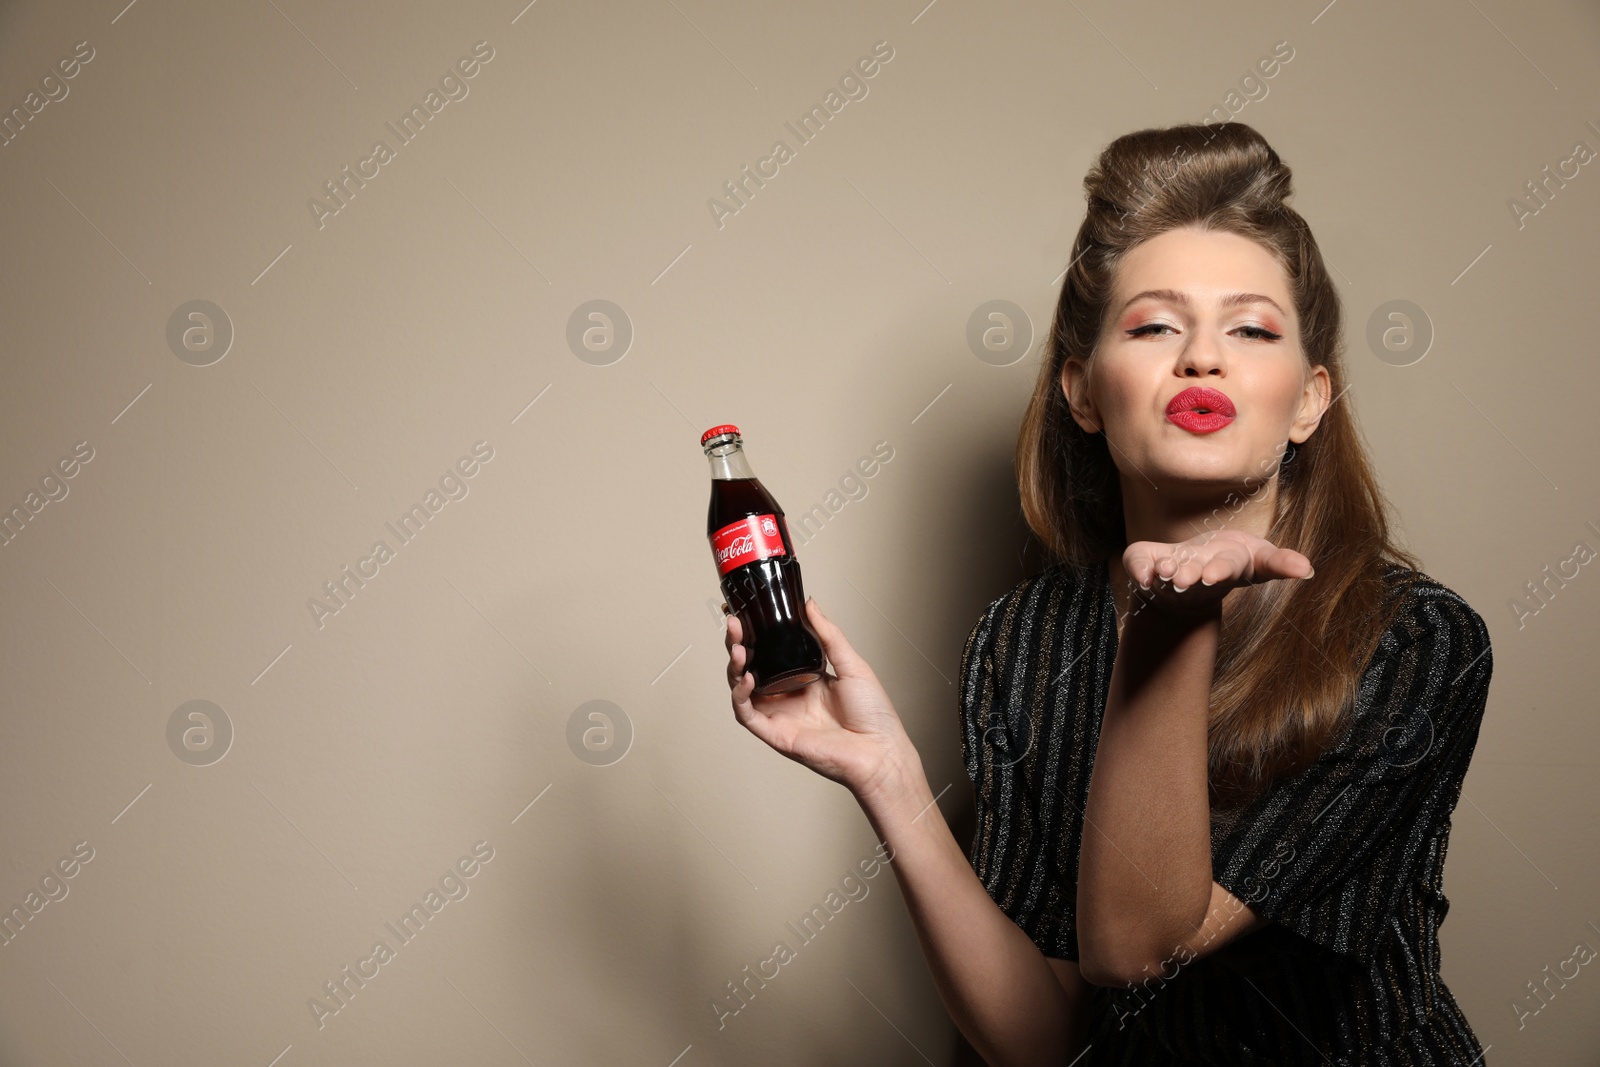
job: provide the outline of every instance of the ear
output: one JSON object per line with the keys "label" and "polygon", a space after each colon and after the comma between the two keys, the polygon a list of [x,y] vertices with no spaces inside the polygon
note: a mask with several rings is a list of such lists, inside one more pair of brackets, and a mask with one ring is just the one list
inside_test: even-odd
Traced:
{"label": "ear", "polygon": [[1318,427],[1322,417],[1331,405],[1331,378],[1326,368],[1319,365],[1311,368],[1288,439],[1295,444],[1303,444]]}
{"label": "ear", "polygon": [[1073,418],[1084,432],[1091,434],[1098,432],[1102,429],[1089,387],[1088,368],[1083,360],[1074,355],[1067,357],[1062,366],[1060,384]]}

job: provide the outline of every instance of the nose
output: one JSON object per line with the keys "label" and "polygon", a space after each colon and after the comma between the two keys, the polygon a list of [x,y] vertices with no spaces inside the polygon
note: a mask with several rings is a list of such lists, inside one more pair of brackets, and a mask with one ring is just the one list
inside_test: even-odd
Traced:
{"label": "nose", "polygon": [[1191,331],[1187,341],[1181,348],[1175,370],[1181,377],[1225,376],[1225,360],[1223,348],[1210,331],[1200,328]]}

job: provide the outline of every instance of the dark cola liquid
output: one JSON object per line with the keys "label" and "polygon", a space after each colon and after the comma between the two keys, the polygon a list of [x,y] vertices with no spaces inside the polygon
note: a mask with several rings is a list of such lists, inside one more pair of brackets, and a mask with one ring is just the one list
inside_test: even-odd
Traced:
{"label": "dark cola liquid", "polygon": [[713,479],[708,519],[708,536],[748,515],[775,514],[785,553],[743,565],[720,577],[721,589],[732,613],[740,618],[747,668],[755,676],[755,695],[768,695],[798,689],[822,677],[827,661],[819,639],[805,618],[801,570],[783,513],[758,478]]}

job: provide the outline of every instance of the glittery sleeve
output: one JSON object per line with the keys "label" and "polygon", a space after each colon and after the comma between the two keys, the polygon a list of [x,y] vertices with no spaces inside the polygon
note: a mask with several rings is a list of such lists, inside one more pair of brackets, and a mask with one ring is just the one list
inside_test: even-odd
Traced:
{"label": "glittery sleeve", "polygon": [[1048,742],[1055,714],[1036,698],[1055,689],[1032,676],[1041,635],[1034,623],[1050,618],[1066,588],[1061,582],[1029,582],[991,604],[966,638],[960,669],[961,741],[965,768],[974,790],[976,820],[968,858],[995,904],[1025,932],[1046,956],[1077,960],[1078,954],[1074,917],[1076,834],[1057,784],[1055,750]]}
{"label": "glittery sleeve", "polygon": [[1430,851],[1443,849],[1485,708],[1492,667],[1489,634],[1480,616],[1454,592],[1430,579],[1415,584],[1363,674],[1347,734],[1305,771],[1273,786],[1246,809],[1213,847],[1214,879],[1256,911],[1315,943],[1363,962],[1369,962],[1407,893],[1412,891]]}

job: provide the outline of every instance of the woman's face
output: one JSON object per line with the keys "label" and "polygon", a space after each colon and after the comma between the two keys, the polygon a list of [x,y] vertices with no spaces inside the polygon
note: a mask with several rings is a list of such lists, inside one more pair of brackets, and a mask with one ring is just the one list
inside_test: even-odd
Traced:
{"label": "woman's face", "polygon": [[1327,405],[1329,376],[1323,367],[1309,368],[1301,351],[1299,325],[1286,277],[1275,256],[1256,242],[1231,233],[1187,227],[1168,231],[1135,246],[1122,260],[1098,348],[1089,364],[1074,355],[1064,366],[1061,381],[1077,422],[1087,432],[1105,432],[1125,487],[1194,488],[1211,492],[1267,482],[1275,472],[1288,441],[1298,444],[1310,437]]}

